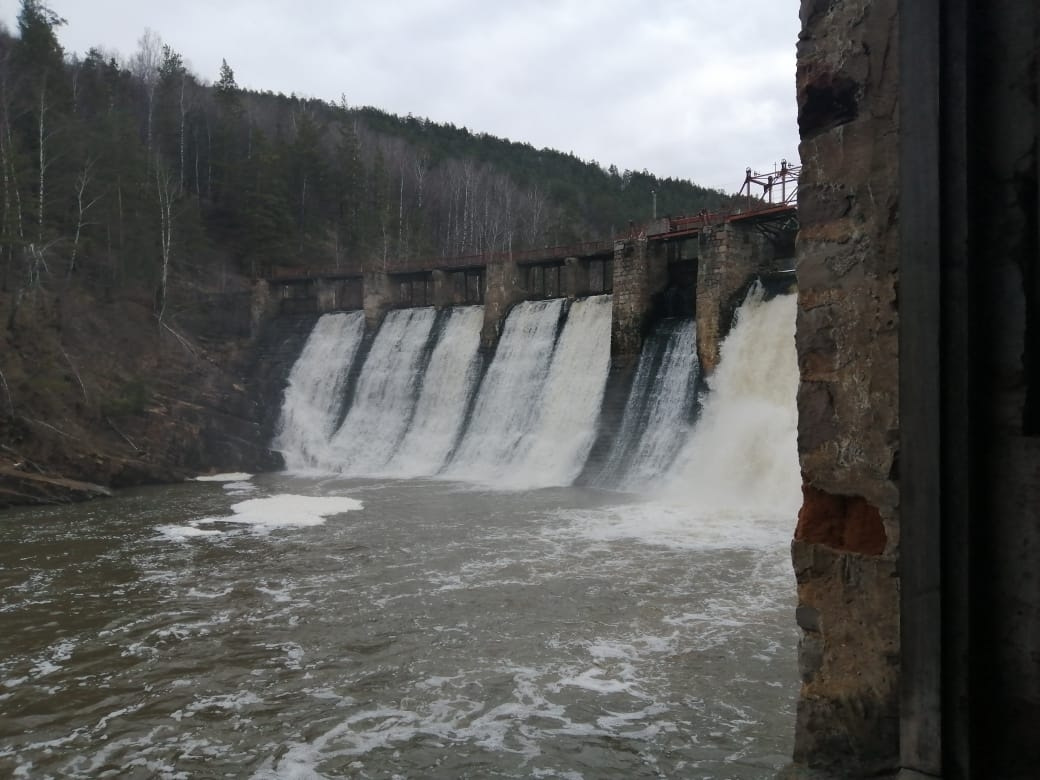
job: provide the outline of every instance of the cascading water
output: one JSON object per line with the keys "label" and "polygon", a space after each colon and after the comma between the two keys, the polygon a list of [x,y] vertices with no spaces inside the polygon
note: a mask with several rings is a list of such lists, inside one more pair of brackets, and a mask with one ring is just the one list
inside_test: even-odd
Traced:
{"label": "cascading water", "polygon": [[668,469],[690,434],[690,420],[695,400],[695,388],[699,372],[696,348],[695,321],[687,319],[667,319],[660,323],[644,345],[623,414],[622,422],[609,457],[593,484],[601,487],[639,492]]}
{"label": "cascading water", "polygon": [[581,471],[595,438],[598,418],[609,368],[612,302],[610,296],[598,296],[574,302],[553,356],[541,404],[542,414],[528,440],[528,449],[519,472],[515,476],[515,482],[538,485],[570,485]]}
{"label": "cascading water", "polygon": [[430,307],[389,311],[378,332],[363,366],[353,402],[342,424],[331,440],[324,465],[327,469],[353,475],[383,474],[387,462],[393,457],[411,422],[428,342],[436,320],[436,311]]}
{"label": "cascading water", "polygon": [[687,443],[660,485],[665,495],[690,507],[697,514],[750,516],[795,517],[801,502],[799,465],[797,455],[797,410],[795,401],[799,378],[794,339],[796,296],[788,295],[766,300],[761,286],[754,286],[737,314],[737,321],[721,347],[719,367],[708,380],[709,392],[697,423]]}
{"label": "cascading water", "polygon": [[455,307],[447,315],[423,378],[421,390],[407,434],[386,468],[386,472],[396,477],[428,476],[437,473],[457,441],[480,369],[479,343],[484,313],[483,306]]}
{"label": "cascading water", "polygon": [[273,448],[281,451],[289,471],[300,471],[317,467],[341,414],[345,385],[363,336],[364,328],[364,312],[324,314],[316,324],[292,370],[284,396],[281,416]]}
{"label": "cascading water", "polygon": [[580,471],[591,445],[609,364],[610,296],[600,296],[573,303],[562,333],[557,335],[564,302],[559,299],[518,304],[508,316],[496,354],[480,389],[469,426],[457,452],[442,476],[514,487],[533,487],[570,484]]}
{"label": "cascading water", "polygon": [[540,412],[539,406],[556,342],[564,301],[556,299],[519,303],[510,313],[505,322],[496,353],[481,385],[466,433],[454,457],[443,475],[451,478],[490,481],[502,476],[516,456],[525,434],[533,428]]}
{"label": "cascading water", "polygon": [[[573,302],[566,313],[563,299],[520,303],[507,319],[496,354],[473,400],[480,369],[479,342],[483,307],[461,307],[437,315],[430,307],[389,312],[363,365],[352,404],[338,432],[330,430],[340,416],[345,383],[362,337],[363,314],[327,315],[320,320],[292,372],[276,446],[284,452],[290,470],[317,468],[354,476],[438,476],[516,488],[571,484],[581,471],[592,445],[609,367],[611,296],[599,296]],[[708,383],[710,390],[700,420],[691,434],[689,424],[698,374],[695,325],[691,320],[666,320],[644,347],[611,455],[593,483],[601,487],[668,496],[707,511],[742,511],[799,505],[795,447],[797,367],[793,352],[793,296],[767,301],[757,285],[749,294],[723,347],[719,367]]]}

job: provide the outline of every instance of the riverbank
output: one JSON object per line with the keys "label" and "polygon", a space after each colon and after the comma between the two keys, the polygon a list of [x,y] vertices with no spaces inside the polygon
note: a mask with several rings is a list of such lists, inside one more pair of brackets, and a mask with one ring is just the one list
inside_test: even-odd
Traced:
{"label": "riverbank", "polygon": [[258,335],[251,326],[248,281],[233,277],[218,291],[185,286],[169,304],[161,322],[147,296],[126,291],[114,296],[65,282],[58,291],[39,289],[35,295],[0,293],[0,311],[6,324],[0,336],[0,505],[61,503],[97,497],[119,487],[180,481],[195,474],[215,470],[259,471],[279,468],[280,458],[267,449],[272,422],[264,407],[265,373],[258,364]]}

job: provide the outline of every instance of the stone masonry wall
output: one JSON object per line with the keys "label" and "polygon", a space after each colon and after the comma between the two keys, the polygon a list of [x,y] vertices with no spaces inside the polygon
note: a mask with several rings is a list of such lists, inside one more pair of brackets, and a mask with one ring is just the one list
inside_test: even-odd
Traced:
{"label": "stone masonry wall", "polygon": [[489,264],[486,269],[486,281],[484,311],[484,322],[481,338],[482,349],[492,349],[496,344],[509,309],[516,303],[524,299],[525,293],[521,285],[520,272],[516,263],[504,261]]}
{"label": "stone masonry wall", "polygon": [[802,0],[797,75],[801,162],[797,264],[799,299],[797,345],[801,382],[798,396],[800,457],[805,494],[791,551],[800,596],[796,619],[803,631],[798,654],[802,685],[798,708],[793,773],[808,767],[836,777],[878,776],[895,772],[899,762],[899,592],[897,569],[899,547],[897,282],[898,278],[898,96],[896,0]]}
{"label": "stone masonry wall", "polygon": [[611,349],[612,357],[618,365],[637,360],[641,349],[647,319],[650,313],[653,296],[666,288],[668,280],[667,262],[663,244],[650,245],[646,238],[642,237],[616,242],[613,266],[613,308]]}
{"label": "stone masonry wall", "polygon": [[725,224],[712,228],[706,228],[699,237],[696,301],[697,347],[701,370],[706,375],[713,372],[719,361],[719,346],[728,331],[750,277],[759,272],[767,270],[772,251],[765,237],[750,226]]}
{"label": "stone masonry wall", "polygon": [[380,272],[365,272],[363,283],[363,305],[366,321],[366,332],[373,333],[377,329],[384,316],[393,303],[393,291],[391,279],[388,274]]}

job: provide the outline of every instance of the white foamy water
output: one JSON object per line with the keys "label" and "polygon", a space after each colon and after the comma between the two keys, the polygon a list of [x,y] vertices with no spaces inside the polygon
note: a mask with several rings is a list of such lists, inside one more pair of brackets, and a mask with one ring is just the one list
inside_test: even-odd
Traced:
{"label": "white foamy water", "polygon": [[481,482],[517,489],[570,484],[580,472],[594,440],[609,364],[611,296],[599,296],[572,303],[562,333],[556,334],[563,300],[522,303],[514,308],[507,319],[495,357],[481,386],[470,424],[457,453],[443,475],[453,478]]}
{"label": "white foamy water", "polygon": [[581,471],[595,438],[596,428],[610,363],[610,345],[612,304],[610,295],[575,301],[571,306],[566,323],[553,356],[541,404],[542,412],[526,443],[527,450],[521,463],[513,463],[516,470],[509,481],[522,486],[570,485]]}
{"label": "white foamy water", "polygon": [[243,472],[229,472],[210,475],[203,475],[195,477],[193,481],[204,482],[227,482],[227,483],[248,481],[254,475]]}
{"label": "white foamy water", "polygon": [[801,504],[800,475],[797,451],[797,405],[798,368],[794,341],[796,297],[790,294],[765,301],[760,287],[753,288],[738,313],[736,323],[722,345],[719,365],[708,381],[709,393],[689,440],[663,481],[663,495],[689,508],[698,517],[714,512],[776,515],[791,518],[790,528]]}
{"label": "white foamy water", "polygon": [[431,308],[393,310],[387,314],[377,334],[363,366],[353,402],[341,426],[332,438],[323,464],[328,470],[353,475],[381,474],[397,450],[411,423],[428,343],[437,313]]}
{"label": "white foamy water", "polygon": [[325,314],[318,320],[291,372],[284,397],[278,432],[272,447],[282,452],[288,469],[297,471],[315,468],[322,464],[330,437],[338,424],[343,404],[345,386],[364,333],[364,312]]}
{"label": "white foamy water", "polygon": [[436,473],[442,466],[457,440],[471,396],[478,377],[480,365],[479,347],[484,315],[483,306],[455,307],[449,311],[423,377],[421,389],[411,424],[403,440],[384,470],[388,474],[398,477],[428,476]]}
{"label": "white foamy water", "polygon": [[699,371],[696,347],[696,328],[693,320],[662,322],[644,345],[623,415],[622,423],[609,458],[595,484],[601,487],[640,492],[669,469],[678,451],[689,438],[691,414]]}
{"label": "white foamy water", "polygon": [[466,433],[444,475],[456,479],[492,482],[502,479],[527,450],[523,439],[533,429],[541,415],[541,404],[555,346],[564,302],[555,300],[518,303],[506,319],[494,358],[482,382]]}
{"label": "white foamy water", "polygon": [[278,529],[311,527],[323,524],[328,517],[364,508],[362,502],[354,498],[339,496],[313,496],[282,494],[241,501],[231,505],[231,515],[199,519],[186,526],[163,526],[159,529],[169,537],[178,540],[195,537],[220,535],[223,531],[219,528],[200,528],[199,525],[232,524],[247,526],[256,532],[263,533]]}

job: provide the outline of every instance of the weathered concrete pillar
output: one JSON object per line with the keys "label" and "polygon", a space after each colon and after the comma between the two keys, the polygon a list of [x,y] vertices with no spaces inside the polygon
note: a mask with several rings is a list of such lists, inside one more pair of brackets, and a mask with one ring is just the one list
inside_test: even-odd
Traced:
{"label": "weathered concrete pillar", "polygon": [[454,286],[454,277],[451,273],[439,270],[433,270],[431,273],[433,285],[433,298],[432,303],[438,310],[452,305],[457,303]]}
{"label": "weathered concrete pillar", "polygon": [[315,283],[315,293],[317,305],[317,311],[323,313],[333,311],[336,307],[337,302],[336,297],[337,288],[335,282],[325,279],[317,279]]}
{"label": "weathered concrete pillar", "polygon": [[365,314],[367,331],[372,332],[378,327],[387,311],[393,306],[394,301],[392,280],[387,273],[370,271],[364,273],[363,282],[363,307]]}
{"label": "weathered concrete pillar", "polygon": [[564,262],[563,277],[563,292],[567,297],[572,299],[590,294],[588,261],[575,257],[567,257]]}
{"label": "weathered concrete pillar", "polygon": [[621,363],[631,362],[638,359],[646,326],[652,312],[653,296],[666,288],[668,280],[667,263],[663,243],[652,244],[643,236],[615,242],[613,269],[613,309],[611,347],[612,358]]}
{"label": "weathered concrete pillar", "polygon": [[772,258],[771,248],[765,237],[751,226],[729,223],[705,229],[699,236],[696,300],[697,342],[698,356],[702,372],[706,375],[714,371],[719,359],[719,346],[728,331],[735,313],[747,288],[749,279],[765,267]]}
{"label": "weathered concrete pillar", "polygon": [[525,292],[522,287],[519,269],[516,263],[504,260],[488,264],[486,268],[486,285],[484,303],[484,322],[481,338],[481,346],[485,349],[492,349],[496,344],[506,316],[513,305],[525,298]]}

